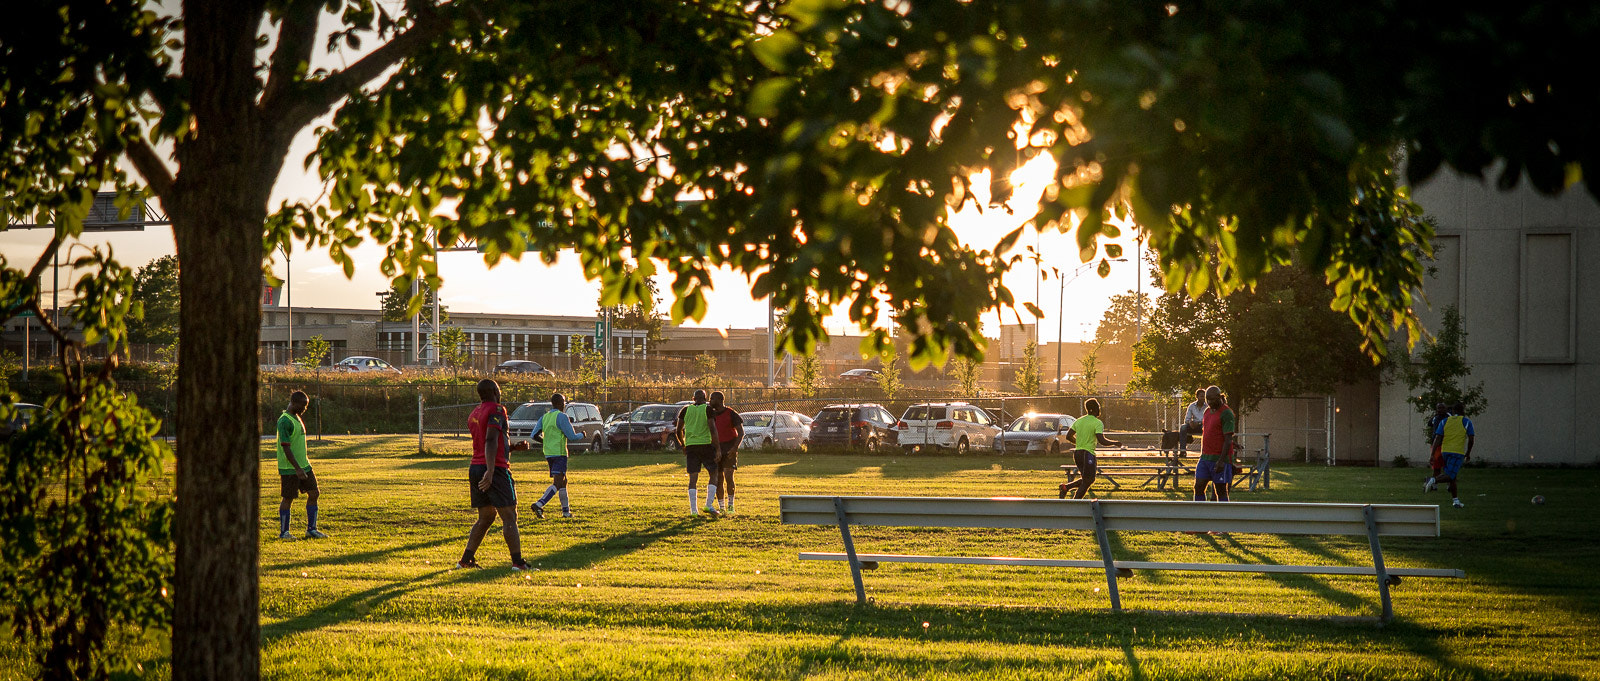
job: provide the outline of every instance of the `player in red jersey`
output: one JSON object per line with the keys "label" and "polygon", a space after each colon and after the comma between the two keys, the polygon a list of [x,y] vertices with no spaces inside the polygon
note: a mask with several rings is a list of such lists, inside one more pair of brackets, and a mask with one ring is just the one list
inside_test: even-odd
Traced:
{"label": "player in red jersey", "polygon": [[510,446],[507,434],[508,411],[500,403],[501,391],[495,380],[483,379],[476,387],[482,403],[469,415],[469,427],[473,443],[473,456],[469,470],[471,505],[479,511],[479,517],[471,529],[467,546],[457,566],[476,568],[475,552],[498,514],[502,521],[503,533],[515,570],[530,569],[521,556],[514,483],[510,470],[509,452],[527,449],[526,441]]}

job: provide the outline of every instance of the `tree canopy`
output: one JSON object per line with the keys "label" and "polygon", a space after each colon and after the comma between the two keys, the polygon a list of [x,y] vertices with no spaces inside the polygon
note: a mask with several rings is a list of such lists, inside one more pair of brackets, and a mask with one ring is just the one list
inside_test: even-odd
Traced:
{"label": "tree canopy", "polygon": [[169,255],[157,259],[135,270],[132,297],[143,305],[143,317],[128,320],[129,342],[168,345],[176,341],[179,335],[180,305],[179,282],[179,263],[177,256]]}

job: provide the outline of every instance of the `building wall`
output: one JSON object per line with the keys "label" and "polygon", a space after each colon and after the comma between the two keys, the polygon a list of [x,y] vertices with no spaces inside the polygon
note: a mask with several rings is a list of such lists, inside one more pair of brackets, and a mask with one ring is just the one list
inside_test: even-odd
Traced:
{"label": "building wall", "polygon": [[[1466,358],[1473,368],[1469,382],[1482,382],[1488,402],[1487,411],[1473,418],[1477,435],[1474,456],[1500,463],[1593,464],[1600,460],[1600,451],[1579,439],[1581,407],[1600,401],[1600,340],[1595,334],[1600,317],[1600,260],[1600,207],[1581,184],[1554,198],[1540,195],[1525,184],[1505,193],[1474,178],[1443,176],[1414,189],[1413,196],[1439,223],[1435,269],[1426,286],[1427,307],[1418,311],[1428,329],[1437,328],[1440,309],[1452,303],[1459,306],[1467,335]],[[1413,460],[1426,454],[1425,417],[1405,402],[1407,387],[1398,381],[1380,388],[1379,455],[1386,463],[1398,454]]]}

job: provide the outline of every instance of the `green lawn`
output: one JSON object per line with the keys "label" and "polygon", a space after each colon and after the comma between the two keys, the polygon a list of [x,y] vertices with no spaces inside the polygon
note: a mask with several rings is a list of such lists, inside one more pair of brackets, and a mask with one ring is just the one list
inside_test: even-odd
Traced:
{"label": "green lawn", "polygon": [[[727,678],[1215,679],[1600,678],[1599,502],[1600,470],[1466,470],[1462,511],[1444,507],[1442,538],[1386,541],[1388,564],[1462,568],[1467,580],[1409,579],[1394,590],[1395,623],[1376,626],[1377,594],[1371,578],[1143,573],[1120,582],[1126,614],[1110,613],[1102,573],[1093,570],[889,565],[865,575],[873,606],[855,607],[845,564],[797,561],[799,550],[841,550],[836,529],[778,525],[776,496],[787,493],[1054,497],[1061,460],[1034,458],[741,454],[739,515],[714,521],[687,518],[682,460],[668,454],[575,456],[570,479],[576,518],[522,521],[523,552],[537,572],[513,572],[497,528],[478,553],[483,570],[454,570],[469,524],[464,441],[442,438],[429,444],[439,455],[417,455],[415,437],[344,438],[312,447],[328,541],[276,540],[276,481],[263,447],[261,590],[263,677],[276,679]],[[1196,561],[1352,562],[1371,560],[1363,538],[1133,534],[1113,538],[1120,558]],[[1088,532],[859,528],[854,532],[859,551],[1093,558],[1098,553]],[[1446,503],[1446,494],[1422,495],[1419,470],[1332,469],[1286,465],[1277,469],[1272,492],[1238,492],[1240,500]],[[514,461],[524,508],[546,485],[542,462],[522,453]],[[1096,490],[1112,498],[1183,498],[1153,491],[1109,493],[1103,481]],[[295,532],[304,531],[303,503],[295,505]]]}

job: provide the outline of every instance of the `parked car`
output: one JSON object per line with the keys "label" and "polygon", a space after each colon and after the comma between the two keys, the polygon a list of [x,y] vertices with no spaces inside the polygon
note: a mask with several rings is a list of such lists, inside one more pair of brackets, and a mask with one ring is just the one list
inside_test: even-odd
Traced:
{"label": "parked car", "polygon": [[615,423],[608,433],[607,446],[614,451],[621,449],[677,449],[677,443],[675,437],[676,417],[682,406],[671,404],[649,404],[637,408]]}
{"label": "parked car", "polygon": [[401,371],[386,361],[375,357],[365,356],[350,356],[333,365],[334,370],[354,372],[386,372],[401,373]]}
{"label": "parked car", "polygon": [[16,411],[12,418],[0,423],[0,441],[9,440],[12,436],[28,427],[34,420],[47,411],[40,405],[29,403],[14,403],[14,407]]}
{"label": "parked car", "polygon": [[1014,420],[995,441],[993,447],[996,452],[1017,454],[1028,453],[1047,453],[1053,456],[1073,450],[1074,444],[1067,437],[1067,432],[1075,421],[1073,416],[1062,414],[1027,414]]}
{"label": "parked car", "polygon": [[810,434],[810,427],[802,422],[800,414],[788,411],[752,411],[739,414],[743,420],[745,435],[740,447],[749,448],[766,448],[771,447],[787,449],[804,448]]}
{"label": "parked car", "polygon": [[899,444],[909,450],[931,446],[943,449],[951,449],[963,455],[975,447],[990,447],[1002,430],[985,410],[964,402],[918,404],[908,408],[896,424]]}
{"label": "parked car", "polygon": [[554,376],[554,373],[537,362],[529,360],[509,360],[496,365],[495,373],[531,374],[535,375]]}
{"label": "parked car", "polygon": [[880,374],[878,370],[866,368],[850,369],[842,373],[838,377],[841,382],[854,382],[869,383],[876,382]]}
{"label": "parked car", "polygon": [[[568,404],[564,410],[576,432],[583,437],[583,442],[571,442],[570,449],[577,451],[601,451],[605,445],[601,436],[604,429],[599,409],[596,405],[590,403],[574,402]],[[517,406],[511,411],[508,421],[508,433],[511,443],[527,441],[531,450],[538,451],[541,446],[533,441],[533,437],[540,427],[542,417],[551,410],[550,402],[529,402]]]}
{"label": "parked car", "polygon": [[880,447],[895,446],[898,437],[893,416],[879,404],[841,404],[827,406],[816,415],[810,431],[810,445],[815,446],[831,446],[861,447],[869,451],[877,451]]}

